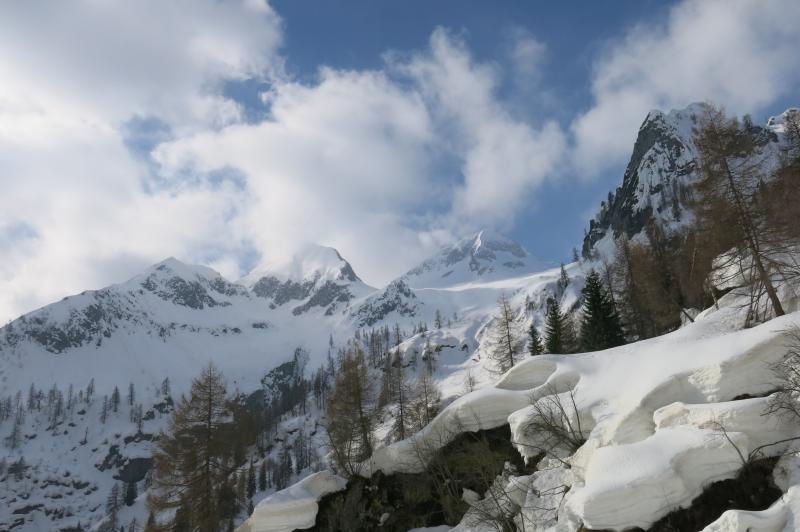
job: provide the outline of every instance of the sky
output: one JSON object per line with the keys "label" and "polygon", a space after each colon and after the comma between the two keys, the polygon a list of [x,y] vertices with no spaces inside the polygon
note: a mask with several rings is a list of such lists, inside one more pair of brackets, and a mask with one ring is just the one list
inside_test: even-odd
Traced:
{"label": "sky", "polygon": [[712,101],[761,122],[800,102],[800,4],[794,0],[714,0],[582,2],[306,0],[143,0],[138,2],[79,0],[69,3],[35,0],[0,3],[0,323],[71,294],[125,280],[167,257],[208,265],[234,281],[262,262],[283,258],[310,242],[336,247],[366,282],[381,287],[453,239],[487,227],[516,239],[537,257],[556,262],[568,259],[601,200],[620,183],[639,126],[649,110],[681,108],[695,101]]}

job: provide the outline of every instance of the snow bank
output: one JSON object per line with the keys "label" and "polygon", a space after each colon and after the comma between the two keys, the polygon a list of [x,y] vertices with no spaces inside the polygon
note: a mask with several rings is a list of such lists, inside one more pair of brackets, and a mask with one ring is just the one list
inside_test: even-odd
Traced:
{"label": "snow bank", "polygon": [[[532,487],[521,505],[521,515],[542,519],[541,508],[548,507],[550,521],[569,531],[582,526],[598,529],[646,528],[659,518],[678,507],[685,507],[712,482],[735,476],[742,462],[733,442],[745,456],[756,447],[795,435],[794,428],[762,414],[769,397],[735,400],[744,395],[763,396],[775,388],[772,366],[785,355],[783,331],[798,320],[796,313],[743,331],[741,309],[733,305],[703,314],[698,321],[668,335],[596,353],[528,358],[504,375],[495,385],[466,395],[448,406],[428,427],[414,437],[377,451],[362,473],[421,470],[425,457],[460,433],[510,424],[513,440],[523,457],[538,454],[542,436],[528,429],[540,409],[533,406],[537,401],[560,401],[571,424],[579,423],[586,442],[568,461],[570,467],[551,461],[525,482]],[[770,513],[733,513],[725,516],[717,530],[743,530],[759,521],[782,523],[788,519],[778,509]],[[780,452],[780,448],[769,448],[767,452]],[[538,508],[534,513],[527,506]]]}
{"label": "snow bank", "polygon": [[319,500],[327,494],[342,490],[346,487],[346,480],[326,470],[313,474],[299,482],[262,500],[256,507],[251,517],[236,530],[240,532],[286,532],[298,529],[306,529],[312,527],[315,523]]}

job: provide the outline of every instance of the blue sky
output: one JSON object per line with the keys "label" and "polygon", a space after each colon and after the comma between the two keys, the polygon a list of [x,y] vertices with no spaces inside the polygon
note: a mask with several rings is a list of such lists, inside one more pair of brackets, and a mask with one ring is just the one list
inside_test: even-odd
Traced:
{"label": "blue sky", "polygon": [[255,265],[288,256],[308,241],[335,246],[367,281],[379,286],[410,268],[451,239],[484,227],[509,234],[541,259],[567,260],[602,198],[620,182],[639,125],[651,108],[681,108],[695,101],[714,100],[736,114],[751,113],[758,122],[795,104],[800,84],[800,4],[791,0],[712,0],[585,2],[358,1],[256,0],[187,0],[96,3],[78,0],[69,10],[48,2],[5,3],[0,8],[0,220],[0,321],[72,293],[124,280],[167,256],[209,265],[234,279]]}
{"label": "blue sky", "polygon": [[[380,69],[383,65],[383,54],[389,50],[413,50],[424,48],[432,32],[438,27],[450,28],[463,36],[476,60],[497,63],[508,70],[509,35],[519,31],[529,32],[548,46],[542,76],[547,79],[548,88],[558,94],[558,105],[536,105],[537,93],[506,79],[500,90],[520,116],[571,119],[576,110],[588,107],[591,103],[589,79],[595,52],[617,37],[633,24],[661,19],[674,2],[654,1],[580,2],[511,2],[415,1],[396,3],[365,0],[316,2],[305,0],[281,0],[273,4],[285,21],[285,53],[290,71],[300,79],[313,80],[321,64],[343,69]],[[624,168],[618,165],[589,182],[570,179],[543,187],[530,197],[530,208],[522,210],[515,224],[505,232],[539,257],[556,261],[569,260],[573,245],[579,248],[588,213],[593,212],[608,192],[619,184]],[[549,231],[538,231],[544,223]]]}

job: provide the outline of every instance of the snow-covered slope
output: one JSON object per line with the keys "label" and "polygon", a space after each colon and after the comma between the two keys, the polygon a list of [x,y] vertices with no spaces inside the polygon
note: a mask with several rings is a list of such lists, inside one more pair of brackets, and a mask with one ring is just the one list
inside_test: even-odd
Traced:
{"label": "snow-covered slope", "polygon": [[[541,460],[533,474],[505,478],[511,511],[519,529],[571,531],[590,529],[626,530],[636,527],[646,528],[671,511],[689,505],[711,482],[734,477],[743,466],[740,457],[761,446],[796,436],[799,428],[775,416],[763,416],[776,383],[772,368],[785,354],[785,329],[800,324],[800,312],[743,331],[744,313],[734,295],[722,299],[720,309],[707,311],[694,323],[668,335],[600,352],[575,355],[544,355],[522,361],[493,385],[465,395],[448,406],[421,432],[408,439],[377,450],[361,473],[367,477],[379,470],[385,473],[421,471],[425,466],[420,457],[465,432],[510,425],[513,442],[523,456],[533,460],[545,446],[543,432],[531,429],[542,414],[557,405],[586,440],[574,454],[555,449],[553,457]],[[789,456],[777,470],[786,496],[764,512],[728,511],[706,530],[794,530],[793,519],[797,514],[798,462]],[[467,513],[457,531],[494,530],[483,514]],[[253,529],[279,509],[265,500],[253,517]],[[787,449],[786,444],[767,447],[764,454],[775,455]]]}
{"label": "snow-covered slope", "polygon": [[[103,515],[102,503],[120,472],[130,460],[147,455],[150,440],[136,440],[137,431],[126,407],[120,424],[98,424],[100,401],[116,387],[123,392],[133,383],[145,413],[153,411],[144,425],[146,435],[157,432],[166,418],[157,407],[162,381],[169,377],[174,397],[185,391],[202,366],[211,360],[225,373],[230,389],[248,393],[261,389],[266,373],[292,358],[297,346],[307,350],[309,372],[324,364],[333,338],[335,350],[359,330],[400,327],[404,337],[399,349],[409,357],[430,348],[436,355],[434,373],[448,402],[463,393],[467,374],[478,384],[491,382],[492,374],[486,370],[483,341],[501,293],[510,297],[521,324],[542,321],[546,297],[558,297],[566,308],[574,306],[584,273],[580,265],[567,266],[572,282],[566,290],[557,289],[558,269],[539,271],[521,246],[502,237],[477,233],[416,268],[437,281],[412,287],[409,282],[425,278],[409,273],[380,290],[365,285],[335,249],[311,245],[287,262],[263,264],[238,282],[231,282],[209,268],[185,264],[171,257],[123,283],[71,296],[15,320],[0,330],[0,399],[20,393],[24,399],[31,384],[38,390],[49,390],[55,383],[62,392],[84,390],[94,378],[95,400],[73,408],[69,429],[57,437],[48,436],[46,413],[31,414],[25,422],[25,439],[18,449],[0,448],[0,457],[11,463],[24,455],[32,466],[25,481],[29,487],[63,473],[60,463],[87,473],[79,482],[89,494],[66,485],[52,494],[58,497],[21,514],[12,513],[28,506],[19,498],[0,511],[0,528],[19,522],[18,530],[36,530],[46,526],[73,526],[79,521],[96,523]],[[23,487],[13,484],[0,488],[0,499],[8,503]],[[143,503],[126,510],[126,518],[145,518]],[[0,423],[0,437],[7,437],[13,423]],[[111,465],[99,468],[112,453]],[[428,332],[412,332],[424,325]]]}

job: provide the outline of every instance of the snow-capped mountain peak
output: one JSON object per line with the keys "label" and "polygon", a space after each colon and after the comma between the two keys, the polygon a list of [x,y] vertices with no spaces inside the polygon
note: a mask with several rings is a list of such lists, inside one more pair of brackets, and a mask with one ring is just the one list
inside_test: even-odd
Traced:
{"label": "snow-capped mountain peak", "polygon": [[211,307],[226,303],[220,300],[220,296],[223,298],[238,295],[246,295],[246,289],[239,285],[229,282],[213,269],[203,266],[186,264],[171,256],[149,268],[143,273],[123,285],[137,285],[155,294],[164,300],[180,305],[196,309],[201,309],[205,306]]}
{"label": "snow-capped mountain peak", "polygon": [[375,290],[364,283],[355,273],[352,267],[334,248],[316,245],[308,245],[287,259],[267,262],[256,268],[239,282],[246,286],[255,296],[268,300],[271,308],[276,308],[288,303],[296,305],[291,312],[301,314],[314,307],[322,307],[328,315],[333,314],[339,307],[347,304],[354,298],[366,295]]}
{"label": "snow-capped mountain peak", "polygon": [[291,281],[300,282],[312,279],[328,280],[340,282],[362,282],[351,266],[335,248],[313,244],[308,244],[290,257],[267,261],[255,268],[242,279],[239,283],[251,288],[260,280],[265,277],[273,277],[282,281]]}
{"label": "snow-capped mountain peak", "polygon": [[424,288],[448,286],[479,280],[491,280],[499,277],[522,274],[535,266],[542,266],[520,245],[511,239],[488,230],[483,230],[443,247],[438,254],[425,261],[405,274],[402,278],[412,288]]}

